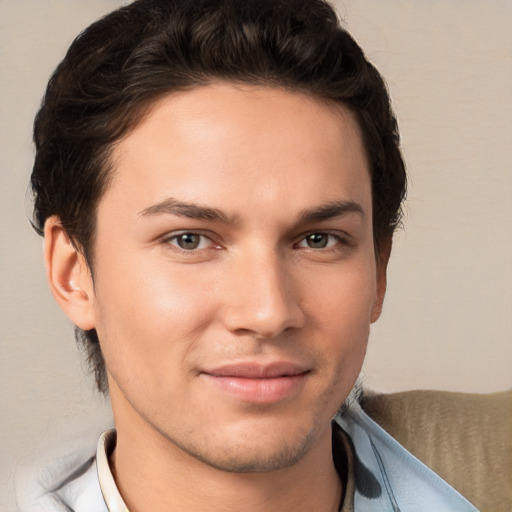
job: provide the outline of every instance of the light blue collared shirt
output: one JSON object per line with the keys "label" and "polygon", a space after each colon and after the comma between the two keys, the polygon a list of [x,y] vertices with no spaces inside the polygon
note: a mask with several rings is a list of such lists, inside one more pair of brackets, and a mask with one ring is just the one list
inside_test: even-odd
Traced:
{"label": "light blue collared shirt", "polygon": [[446,482],[404,448],[365,413],[357,402],[353,402],[343,413],[338,413],[334,420],[351,438],[358,462],[378,481],[379,492],[366,492],[363,485],[358,485],[357,470],[355,472],[354,512],[478,512],[478,509]]}

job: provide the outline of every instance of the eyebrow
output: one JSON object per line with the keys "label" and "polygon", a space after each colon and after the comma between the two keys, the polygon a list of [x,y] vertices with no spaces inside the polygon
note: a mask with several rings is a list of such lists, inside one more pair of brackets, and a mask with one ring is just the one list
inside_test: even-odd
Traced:
{"label": "eyebrow", "polygon": [[338,201],[333,201],[321,206],[317,208],[303,210],[299,217],[300,222],[305,224],[327,220],[353,213],[359,214],[363,218],[366,216],[361,205],[352,201],[345,201],[342,200]]}
{"label": "eyebrow", "polygon": [[[139,212],[139,217],[149,217],[165,215],[172,215],[194,219],[203,220],[231,225],[236,224],[239,220],[238,215],[230,215],[216,208],[201,206],[197,204],[179,201],[173,198],[167,198],[161,202],[151,206]],[[357,202],[340,200],[330,202],[315,208],[303,210],[299,215],[299,223],[305,224],[327,220],[353,213],[357,214],[364,218],[365,216],[363,208]]]}
{"label": "eyebrow", "polygon": [[173,198],[168,198],[163,201],[147,208],[138,213],[140,217],[148,217],[164,215],[172,215],[194,219],[204,220],[226,224],[234,224],[238,221],[238,217],[233,215],[229,215],[219,209],[208,207],[198,205],[194,203],[188,203],[179,201]]}

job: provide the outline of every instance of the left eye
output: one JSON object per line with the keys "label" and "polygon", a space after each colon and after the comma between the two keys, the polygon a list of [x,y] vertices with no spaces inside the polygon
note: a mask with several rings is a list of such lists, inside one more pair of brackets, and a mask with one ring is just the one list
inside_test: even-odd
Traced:
{"label": "left eye", "polygon": [[167,239],[167,242],[178,247],[183,250],[190,251],[206,248],[211,242],[206,236],[199,234],[191,232],[185,232],[173,236]]}
{"label": "left eye", "polygon": [[305,247],[313,249],[323,249],[334,245],[339,242],[339,238],[329,233],[318,232],[316,233],[312,233],[308,235],[299,243],[299,247]]}

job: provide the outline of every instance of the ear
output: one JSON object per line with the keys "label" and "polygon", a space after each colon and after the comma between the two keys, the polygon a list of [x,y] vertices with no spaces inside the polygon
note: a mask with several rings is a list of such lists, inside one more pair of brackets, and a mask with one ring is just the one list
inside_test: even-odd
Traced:
{"label": "ear", "polygon": [[390,256],[392,245],[392,238],[390,237],[383,241],[376,255],[376,295],[371,314],[371,322],[373,323],[378,320],[381,314],[387,286],[387,268]]}
{"label": "ear", "polygon": [[94,288],[90,270],[83,256],[73,244],[62,226],[58,217],[52,216],[46,220],[44,228],[44,253],[47,277],[52,294],[61,308],[75,325],[84,330],[89,330],[95,328],[94,307]]}

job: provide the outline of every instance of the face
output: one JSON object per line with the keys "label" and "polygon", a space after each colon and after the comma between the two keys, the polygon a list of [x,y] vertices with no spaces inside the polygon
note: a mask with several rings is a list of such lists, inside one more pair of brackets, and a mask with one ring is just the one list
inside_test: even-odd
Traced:
{"label": "face", "polygon": [[116,146],[113,156],[114,179],[98,205],[92,311],[107,366],[111,396],[118,429],[126,422],[164,437],[181,450],[215,467],[232,471],[267,471],[292,464],[330,436],[330,420],[353,386],[364,359],[370,323],[378,317],[383,293],[382,276],[377,272],[374,253],[369,170],[357,125],[349,111],[301,94],[265,87],[240,86],[218,83],[159,99],[144,120]]}

